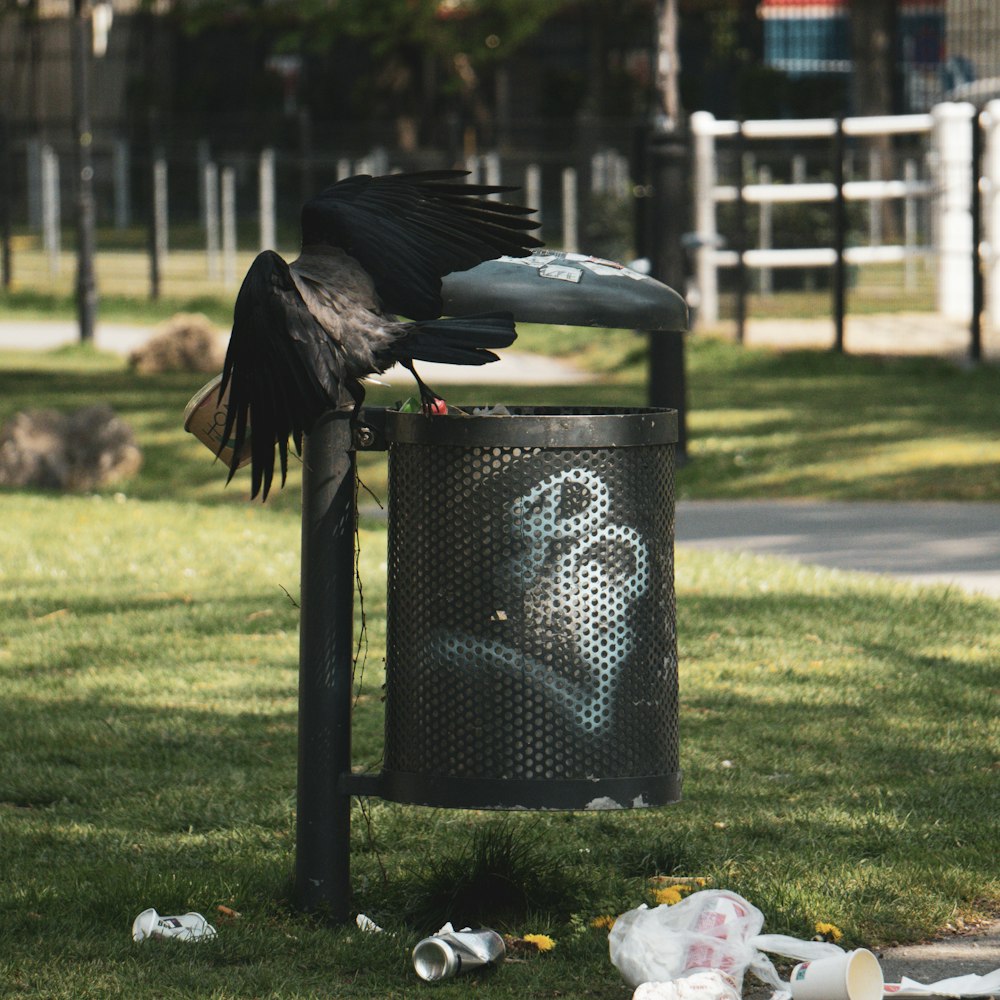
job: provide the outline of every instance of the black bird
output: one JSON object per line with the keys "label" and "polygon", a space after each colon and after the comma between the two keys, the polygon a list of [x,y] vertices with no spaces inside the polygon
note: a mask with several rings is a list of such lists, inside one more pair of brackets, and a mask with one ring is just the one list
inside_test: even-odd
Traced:
{"label": "black bird", "polygon": [[[305,204],[301,213],[302,241],[300,256],[289,264],[273,251],[263,251],[251,265],[236,299],[232,332],[218,398],[230,389],[223,440],[234,444],[229,479],[235,474],[251,420],[251,498],[269,495],[278,451],[282,486],[286,478],[289,437],[300,454],[302,437],[322,413],[343,404],[347,392],[359,409],[365,395],[360,380],[400,362],[414,373],[425,408],[436,398],[413,370],[414,360],[478,365],[498,359],[490,349],[508,346],[516,337],[512,315],[500,314],[442,319],[441,277],[501,256],[525,256],[542,243],[528,233],[539,224],[527,218],[533,210],[486,198],[514,188],[464,183],[465,171],[445,170],[373,177],[353,176],[330,186]],[[408,317],[412,322],[398,321],[394,313]]]}

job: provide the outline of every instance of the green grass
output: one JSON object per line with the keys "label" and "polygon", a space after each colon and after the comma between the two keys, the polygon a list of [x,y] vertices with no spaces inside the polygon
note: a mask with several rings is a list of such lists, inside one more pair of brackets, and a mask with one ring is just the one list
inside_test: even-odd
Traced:
{"label": "green grass", "polygon": [[[16,997],[405,997],[425,994],[409,963],[409,950],[447,901],[449,863],[459,889],[474,843],[504,843],[494,815],[368,802],[370,825],[355,806],[351,848],[354,906],[382,924],[384,936],[325,926],[295,913],[290,904],[295,809],[298,557],[297,468],[276,503],[247,505],[244,478],[228,488],[208,452],[180,429],[180,412],[202,376],[133,377],[116,360],[75,349],[52,354],[0,356],[0,419],[25,406],[75,406],[106,399],[134,425],[147,459],[139,477],[90,497],[0,492],[0,994]],[[996,869],[1000,625],[994,601],[769,560],[680,549],[676,558],[685,801],[668,809],[617,813],[510,815],[517,877],[542,885],[497,920],[507,933],[550,933],[557,949],[435,988],[449,996],[622,998],[630,994],[607,959],[606,937],[589,920],[650,901],[647,879],[657,873],[701,876],[741,893],[765,911],[767,931],[809,937],[817,920],[836,923],[851,945],[918,940],[955,918],[972,919],[1000,913],[1000,882]],[[678,480],[684,495],[997,498],[997,371],[960,372],[943,364],[742,351],[730,345],[693,342],[690,350],[692,458]],[[365,517],[359,536],[368,643],[354,722],[354,764],[371,767],[380,757],[385,626],[385,530]],[[196,909],[218,923],[220,904],[242,913],[204,946],[130,941],[130,921],[147,905],[169,914]],[[633,364],[583,389],[489,389],[489,398],[507,401],[637,403],[645,396],[641,369]],[[381,459],[362,455],[365,479],[383,491]],[[638,343],[625,334],[611,348],[627,360]],[[459,387],[448,393],[455,400],[483,398],[485,390]],[[570,352],[579,333],[553,332]]]}

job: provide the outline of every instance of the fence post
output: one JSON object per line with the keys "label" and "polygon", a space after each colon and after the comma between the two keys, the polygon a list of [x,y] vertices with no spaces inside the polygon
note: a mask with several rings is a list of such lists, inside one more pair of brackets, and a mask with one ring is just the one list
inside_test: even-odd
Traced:
{"label": "fence post", "polygon": [[[542,208],[542,176],[540,164],[529,164],[525,169],[525,180],[524,185],[525,199],[524,204],[534,209],[534,219],[541,224],[543,219]],[[541,227],[537,235],[541,235]]]}
{"label": "fence post", "polygon": [[214,162],[209,161],[204,164],[202,173],[203,181],[202,185],[207,259],[207,272],[210,280],[219,280],[221,275],[220,256],[220,232],[218,182],[218,168]]}
{"label": "fence post", "polygon": [[[915,260],[911,253],[918,246],[917,202],[914,196],[907,193],[904,199],[903,224],[904,228],[904,246],[906,253],[904,264],[904,291],[911,292],[916,289],[916,275]],[[918,181],[918,167],[916,161],[911,158],[904,162],[904,179],[907,189]]]}
{"label": "fence post", "polygon": [[578,228],[578,195],[577,172],[575,168],[567,167],[562,172],[563,242],[563,250],[570,253],[579,252]]}
{"label": "fence post", "polygon": [[49,261],[49,272],[51,277],[58,276],[60,269],[61,243],[61,215],[59,165],[58,156],[50,146],[46,144],[41,148],[41,212],[43,236],[43,242]]}
{"label": "fence post", "polygon": [[986,299],[991,322],[994,328],[1000,329],[1000,100],[994,100],[987,104],[984,116],[984,124],[986,129],[984,166],[986,203],[984,207],[984,238],[989,249],[987,262],[988,270],[986,278]]}
{"label": "fence post", "polygon": [[259,165],[259,206],[260,250],[276,249],[275,174],[275,151],[272,147],[261,151]]}
{"label": "fence post", "polygon": [[844,190],[845,173],[844,169],[845,151],[843,117],[837,117],[833,146],[833,172],[835,188],[835,196],[833,204],[833,235],[835,258],[832,284],[833,288],[833,315],[835,330],[834,350],[842,354],[844,350],[844,333],[846,306],[846,277],[845,254],[847,218]]}
{"label": "fence post", "polygon": [[[762,200],[759,206],[759,238],[758,244],[761,250],[773,249],[773,206],[770,201]],[[771,267],[760,267],[759,272],[759,291],[762,296],[770,296],[773,292],[773,272]],[[772,172],[766,164],[759,167],[757,182],[763,186],[770,186],[773,182]]]}
{"label": "fence post", "polygon": [[161,153],[156,157],[153,167],[154,209],[154,229],[156,236],[158,256],[162,259],[166,258],[169,246],[168,174],[168,169],[166,157]]}
{"label": "fence post", "polygon": [[715,203],[713,192],[716,178],[715,141],[712,129],[716,119],[710,112],[699,111],[690,115],[690,126],[693,138],[694,164],[693,176],[694,224],[697,243],[695,251],[695,272],[698,291],[697,317],[699,325],[716,323],[719,317],[718,280],[715,253],[718,240]]}
{"label": "fence post", "polygon": [[970,103],[947,103],[936,105],[932,110],[932,144],[937,173],[936,232],[938,236],[938,272],[937,290],[938,310],[943,317],[970,321],[973,306],[972,229],[971,199],[972,123],[976,108]]}
{"label": "fence post", "polygon": [[[485,177],[485,183],[488,185],[500,185],[501,181],[501,162],[499,154],[495,152],[490,152],[483,155],[483,165]],[[491,200],[499,200],[501,195],[498,193],[487,196]]]}
{"label": "fence post", "polygon": [[237,247],[235,171],[233,167],[224,167],[221,174],[222,232],[223,282],[230,287],[236,283],[236,257]]}
{"label": "fence post", "polygon": [[971,252],[972,282],[972,301],[969,355],[972,362],[977,363],[982,360],[982,319],[984,284],[983,278],[982,241],[983,237],[981,177],[983,173],[984,151],[983,147],[982,124],[978,111],[974,116],[972,122],[971,176],[970,181],[972,231],[970,248]]}

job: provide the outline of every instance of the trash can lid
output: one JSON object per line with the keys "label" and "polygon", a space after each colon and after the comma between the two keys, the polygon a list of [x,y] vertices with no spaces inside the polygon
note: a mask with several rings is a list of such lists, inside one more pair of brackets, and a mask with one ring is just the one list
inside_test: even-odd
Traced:
{"label": "trash can lid", "polygon": [[655,279],[615,262],[580,253],[540,250],[525,258],[503,257],[485,262],[468,270],[447,275],[443,280],[444,315],[467,315],[484,312],[505,311],[513,313],[515,321],[633,329],[648,331],[678,331],[688,329],[687,303],[675,290]]}

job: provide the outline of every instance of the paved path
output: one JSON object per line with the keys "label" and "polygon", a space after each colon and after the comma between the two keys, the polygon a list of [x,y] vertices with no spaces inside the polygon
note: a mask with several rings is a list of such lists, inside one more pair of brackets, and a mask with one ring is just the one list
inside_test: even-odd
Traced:
{"label": "paved path", "polygon": [[[943,357],[962,363],[969,358],[971,338],[968,321],[953,320],[930,313],[892,313],[871,315],[850,315],[845,319],[844,342],[845,351],[850,354],[903,355],[925,355]],[[748,346],[767,346],[782,349],[830,349],[836,336],[831,318],[811,319],[780,319],[750,318],[746,325],[744,343]],[[982,353],[987,361],[997,362],[1000,358],[1000,329],[984,322],[982,332]]]}
{"label": "paved path", "polygon": [[679,544],[700,548],[746,551],[784,557],[839,569],[888,574],[915,583],[944,583],[1000,599],[1000,503],[930,502],[899,503],[875,502],[733,501],[679,501],[676,516],[676,539]]}
{"label": "paved path", "polygon": [[[571,384],[592,381],[592,375],[563,360],[516,351],[502,351],[498,361],[475,368],[464,366],[424,363],[419,368],[420,374],[430,386],[462,383],[544,385]],[[0,349],[31,350],[48,350],[78,342],[78,328],[74,321],[19,321],[0,320]],[[102,322],[95,329],[95,346],[101,350],[126,355],[144,344],[155,333],[155,328]],[[398,366],[378,379],[389,384],[413,384],[411,374]]]}
{"label": "paved path", "polygon": [[[880,954],[885,982],[899,982],[902,975],[928,985],[951,977],[971,974],[986,975],[1000,968],[1000,921],[973,932],[945,937],[933,942],[889,948]],[[993,995],[1000,996],[1000,990]]]}

